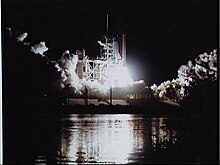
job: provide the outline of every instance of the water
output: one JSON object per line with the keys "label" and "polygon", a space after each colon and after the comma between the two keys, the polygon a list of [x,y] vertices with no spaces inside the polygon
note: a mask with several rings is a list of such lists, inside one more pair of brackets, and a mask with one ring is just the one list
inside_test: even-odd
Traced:
{"label": "water", "polygon": [[143,115],[118,114],[102,115],[82,115],[73,114],[67,115],[50,120],[45,116],[38,117],[39,124],[36,127],[34,139],[36,139],[34,143],[35,146],[34,163],[38,165],[50,163],[63,164],[107,164],[152,163],[175,162],[182,153],[181,146],[177,145],[181,135],[181,130],[174,130],[168,127],[169,119],[168,117],[147,117]]}

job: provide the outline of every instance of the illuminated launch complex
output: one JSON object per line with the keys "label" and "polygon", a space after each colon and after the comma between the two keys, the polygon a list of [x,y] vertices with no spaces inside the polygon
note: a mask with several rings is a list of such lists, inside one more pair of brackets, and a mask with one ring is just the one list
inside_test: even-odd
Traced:
{"label": "illuminated launch complex", "polygon": [[[113,86],[117,86],[126,85],[124,84],[119,84],[119,81],[117,81],[118,77],[123,75],[117,75],[115,68],[119,72],[124,70],[126,66],[126,35],[124,34],[119,35],[121,36],[115,37],[102,36],[101,41],[98,41],[98,42],[100,46],[100,55],[95,60],[91,60],[85,55],[85,51],[84,50],[80,51],[76,51],[76,55],[78,55],[78,62],[76,70],[77,76],[78,74],[79,79],[84,79],[88,81],[97,81],[98,83],[107,85],[106,82],[111,84],[107,84]],[[108,34],[108,28],[109,24],[108,17],[108,13],[106,16],[106,31]],[[111,83],[110,82],[107,81],[109,80],[116,81]]]}
{"label": "illuminated launch complex", "polygon": [[[114,99],[121,99],[125,100],[128,94],[128,90],[132,90],[139,82],[134,82],[129,73],[127,69],[126,58],[126,35],[123,33],[116,36],[103,35],[98,43],[100,47],[100,54],[94,59],[90,59],[86,54],[84,49],[80,50],[76,50],[75,55],[70,55],[68,51],[66,52],[72,66],[68,65],[69,71],[70,76],[68,77],[71,79],[70,83],[70,87],[75,87],[76,91],[79,93],[79,97],[90,98],[101,100],[105,99],[110,97],[110,101],[111,101],[114,93]],[[108,32],[108,14],[107,16],[107,34]],[[65,58],[65,52],[64,55]]]}
{"label": "illuminated launch complex", "polygon": [[[99,91],[106,92],[109,88],[114,87],[125,87],[130,85],[134,82],[128,73],[126,63],[126,34],[122,34],[114,36],[103,35],[98,42],[100,46],[100,53],[96,59],[90,59],[85,53],[85,49],[77,50],[75,56],[75,63],[77,63],[75,67],[75,71],[79,80],[79,84],[83,84],[91,88],[99,88]],[[108,14],[107,16],[107,34],[108,32]]]}
{"label": "illuminated launch complex", "polygon": [[[102,40],[97,42],[100,44],[100,56],[95,59],[96,60],[89,59],[89,57],[85,55],[85,50],[78,50],[77,49],[76,54],[78,57],[78,62],[76,68],[76,72],[80,80],[93,81],[95,81],[101,84],[111,83],[108,85],[116,86],[120,86],[125,85],[126,82],[121,82],[122,84],[115,78],[123,79],[123,77],[117,77],[120,76],[124,76],[119,73],[124,71],[122,70],[126,68],[126,36],[127,35],[123,34],[118,37],[112,37],[102,36]],[[108,82],[111,79],[113,82],[112,83]],[[119,71],[117,72],[114,71]]]}

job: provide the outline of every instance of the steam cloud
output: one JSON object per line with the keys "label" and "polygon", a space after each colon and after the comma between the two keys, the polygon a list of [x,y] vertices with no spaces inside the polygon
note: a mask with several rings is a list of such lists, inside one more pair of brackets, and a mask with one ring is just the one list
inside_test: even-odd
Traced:
{"label": "steam cloud", "polygon": [[193,82],[195,82],[199,80],[204,80],[208,78],[212,79],[214,81],[218,80],[217,79],[217,49],[215,49],[209,54],[205,53],[201,54],[194,60],[195,62],[190,61],[189,60],[187,65],[182,65],[177,72],[178,74],[178,78],[174,79],[171,81],[169,80],[162,83],[158,86],[155,84],[152,85],[151,88],[154,92],[155,95],[161,98],[164,97],[170,97],[170,95],[168,95],[172,92],[175,96],[173,97],[177,100],[187,96],[188,94],[188,90],[192,83]]}
{"label": "steam cloud", "polygon": [[29,47],[31,51],[32,52],[36,54],[41,54],[39,55],[44,56],[44,51],[45,53],[48,49],[45,44],[45,42],[41,41],[40,43],[34,44],[33,43],[33,47],[32,45],[31,47],[29,42],[24,42],[24,39],[26,39],[28,35],[28,33],[26,32],[22,33],[18,32],[14,34],[13,35],[12,29],[13,28],[9,27],[6,29],[9,33],[9,36],[16,39],[16,41],[23,44],[24,45],[30,46]]}
{"label": "steam cloud", "polygon": [[23,33],[17,36],[17,41],[19,42],[23,42],[26,37],[27,37],[28,33],[26,32],[24,33]]}
{"label": "steam cloud", "polygon": [[71,87],[75,88],[75,93],[81,94],[80,88],[81,90],[82,86],[79,81],[79,78],[76,73],[76,67],[78,60],[78,56],[73,54],[70,54],[69,50],[68,50],[63,53],[61,58],[57,63],[55,66],[57,68],[61,75],[60,87],[62,88],[67,87]]}
{"label": "steam cloud", "polygon": [[45,44],[45,42],[41,41],[41,42],[32,46],[31,47],[31,51],[36,54],[40,54],[40,55],[44,56],[44,51],[45,53],[48,49]]}

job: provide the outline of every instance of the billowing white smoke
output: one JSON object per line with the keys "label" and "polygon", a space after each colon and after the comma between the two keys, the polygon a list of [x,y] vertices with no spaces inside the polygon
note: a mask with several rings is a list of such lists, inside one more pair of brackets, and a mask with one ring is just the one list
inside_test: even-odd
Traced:
{"label": "billowing white smoke", "polygon": [[142,89],[143,90],[146,86],[146,84],[144,80],[137,80],[139,81],[134,81],[132,84],[133,86],[139,88],[141,90]]}
{"label": "billowing white smoke", "polygon": [[12,28],[11,27],[7,27],[6,29],[8,34],[9,34],[9,37],[12,37],[13,36],[12,32]]}
{"label": "billowing white smoke", "polygon": [[179,70],[178,71],[178,78],[175,79],[171,81],[167,81],[162,83],[158,86],[155,84],[152,85],[151,88],[154,92],[155,95],[161,98],[164,97],[169,97],[170,92],[171,90],[174,96],[175,94],[175,99],[177,100],[187,96],[188,94],[188,90],[192,82],[196,82],[198,80],[203,80],[209,78],[213,80],[213,81],[217,80],[217,51],[216,49],[209,53],[211,54],[204,53],[199,55],[195,60],[194,66],[192,61],[188,61],[188,63],[189,64],[180,66]]}
{"label": "billowing white smoke", "polygon": [[196,75],[197,75],[199,79],[205,79],[209,77],[211,77],[216,80],[217,78],[217,50],[213,50],[213,52],[210,52],[209,56],[207,53],[201,54],[195,59],[195,69]]}
{"label": "billowing white smoke", "polygon": [[28,33],[27,32],[21,33],[20,32],[14,35],[12,32],[12,28],[10,27],[9,27],[5,30],[9,30],[8,31],[10,35],[10,37],[15,37],[16,41],[23,44],[24,45],[28,46],[31,50],[31,52],[35,53],[36,54],[41,54],[39,55],[44,56],[44,51],[45,53],[48,49],[45,44],[45,42],[41,41],[41,42],[37,44],[33,44],[33,47],[32,45],[31,47],[29,42],[24,42],[24,39],[26,39],[28,35]]}
{"label": "billowing white smoke", "polygon": [[76,67],[78,60],[78,56],[76,55],[70,54],[70,52],[69,51],[65,51],[62,56],[60,60],[59,59],[57,63],[56,66],[61,75],[61,79],[62,80],[58,81],[59,87],[63,88],[70,84],[72,88],[74,88],[75,93],[80,95],[84,94],[85,90],[85,88],[87,88],[90,96],[93,96],[97,98],[103,98],[107,96],[109,96],[110,88],[113,87],[134,87],[140,89],[144,89],[146,86],[145,82],[142,80],[134,82],[131,77],[126,67],[121,65],[110,64],[109,67],[104,68],[104,74],[102,81],[88,79],[82,78],[84,79],[79,79],[78,75],[76,73]]}
{"label": "billowing white smoke", "polygon": [[31,51],[36,54],[40,54],[40,55],[44,56],[44,51],[45,53],[48,49],[45,44],[45,42],[41,41],[41,42],[32,46],[31,47]]}
{"label": "billowing white smoke", "polygon": [[26,37],[27,37],[28,33],[26,32],[24,33],[23,33],[17,36],[17,38],[16,38],[18,42],[23,42]]}
{"label": "billowing white smoke", "polygon": [[81,94],[80,88],[81,90],[82,86],[79,81],[79,78],[76,73],[76,67],[78,60],[78,56],[73,54],[70,54],[69,50],[68,50],[64,52],[60,60],[58,60],[57,64],[54,66],[57,68],[61,75],[61,80],[57,82],[61,83],[60,84],[61,89],[62,88],[67,87],[71,87],[75,89],[75,93]]}
{"label": "billowing white smoke", "polygon": [[72,89],[73,89],[74,93],[78,95],[82,95],[85,90],[85,88],[87,88],[89,92],[98,97],[100,96],[101,97],[105,95],[107,91],[105,86],[101,84],[97,81],[85,80],[86,79],[80,80],[76,72],[76,66],[78,62],[78,56],[70,53],[68,49],[67,51],[64,52],[61,58],[61,59],[58,60],[55,66],[60,74],[61,79],[57,81],[58,87],[62,88],[69,87]]}

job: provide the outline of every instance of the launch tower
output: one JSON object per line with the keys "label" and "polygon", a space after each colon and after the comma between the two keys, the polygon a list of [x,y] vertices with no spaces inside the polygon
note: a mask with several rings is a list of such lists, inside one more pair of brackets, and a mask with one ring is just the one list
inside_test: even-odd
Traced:
{"label": "launch tower", "polygon": [[[114,68],[127,66],[126,65],[126,36],[125,34],[121,34],[116,36],[111,36],[103,35],[98,43],[99,43],[100,47],[100,53],[96,59],[91,59],[87,56],[85,54],[85,50],[78,50],[76,51],[76,55],[78,55],[78,60],[76,72],[80,79],[81,80],[92,81],[96,81],[101,84],[104,84],[110,77],[109,71],[113,70]],[[107,16],[107,33],[108,31],[108,14]]]}

